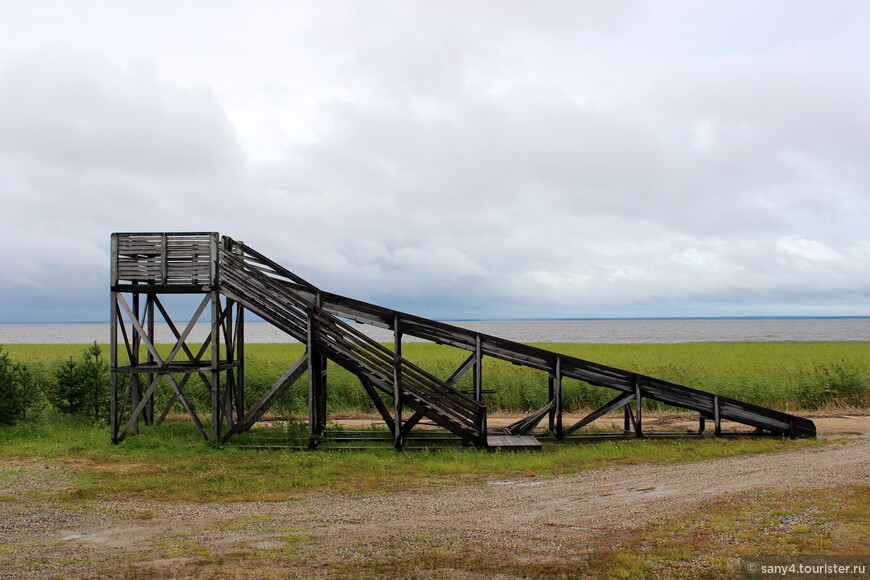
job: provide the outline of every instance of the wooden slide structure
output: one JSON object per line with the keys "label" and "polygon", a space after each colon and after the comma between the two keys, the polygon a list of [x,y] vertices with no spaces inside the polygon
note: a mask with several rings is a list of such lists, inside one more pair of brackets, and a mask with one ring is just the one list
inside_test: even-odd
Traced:
{"label": "wooden slide structure", "polygon": [[[308,448],[316,448],[327,440],[327,362],[331,360],[356,376],[389,430],[394,447],[403,449],[414,428],[423,422],[467,444],[482,448],[539,448],[539,439],[567,440],[581,439],[579,431],[605,415],[623,409],[624,429],[609,436],[644,437],[641,403],[645,398],[699,413],[698,435],[723,436],[723,420],[756,428],[740,435],[815,437],[815,425],[808,419],[617,368],[599,364],[322,291],[245,244],[214,232],[198,233],[116,233],[112,235],[111,286],[111,409],[112,441],[117,443],[138,430],[140,420],[160,423],[179,402],[207,441],[225,443],[234,435],[252,428],[286,389],[307,374]],[[509,426],[488,430],[482,367],[485,356],[548,373],[548,402],[542,408]],[[247,401],[244,374],[244,311],[255,314],[306,346],[305,351],[269,389],[254,401]],[[470,353],[449,378],[441,379],[401,356],[404,335],[458,348]],[[612,400],[571,425],[563,424],[562,383],[567,377],[615,391]],[[203,295],[198,307],[182,329],[174,323],[166,305],[178,294]],[[210,421],[204,422],[184,391],[192,377],[199,377],[211,397]],[[161,354],[156,347],[155,325],[158,312],[176,338],[169,354]],[[378,343],[359,330],[360,323],[393,331],[393,345]],[[190,334],[205,315],[210,318],[210,333],[202,343],[190,344]],[[171,395],[162,409],[155,409],[155,391],[163,379],[171,385]],[[456,383],[470,371],[472,389],[459,390]]]}

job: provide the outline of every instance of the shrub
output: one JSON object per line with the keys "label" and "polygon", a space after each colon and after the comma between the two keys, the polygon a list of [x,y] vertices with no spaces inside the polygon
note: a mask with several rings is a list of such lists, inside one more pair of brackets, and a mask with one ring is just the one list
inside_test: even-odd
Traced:
{"label": "shrub", "polygon": [[27,414],[32,411],[38,411],[44,403],[40,392],[31,374],[24,364],[16,364],[9,360],[8,354],[2,351],[2,346],[0,346],[0,424],[11,425],[26,418]]}

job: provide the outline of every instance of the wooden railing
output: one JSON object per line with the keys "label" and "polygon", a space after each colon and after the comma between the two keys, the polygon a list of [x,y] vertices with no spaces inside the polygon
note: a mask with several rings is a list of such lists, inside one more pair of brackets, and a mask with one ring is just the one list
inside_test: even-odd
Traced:
{"label": "wooden railing", "polygon": [[217,277],[217,267],[219,234],[213,233],[118,233],[112,235],[112,284],[133,283],[167,287],[180,286],[213,286]]}
{"label": "wooden railing", "polygon": [[301,342],[306,343],[309,339],[331,359],[385,393],[395,397],[395,386],[398,381],[401,403],[463,438],[485,445],[486,431],[486,407],[430,374],[322,308],[317,302],[317,289],[244,245],[225,237],[221,249],[221,292],[240,303],[256,314]]}

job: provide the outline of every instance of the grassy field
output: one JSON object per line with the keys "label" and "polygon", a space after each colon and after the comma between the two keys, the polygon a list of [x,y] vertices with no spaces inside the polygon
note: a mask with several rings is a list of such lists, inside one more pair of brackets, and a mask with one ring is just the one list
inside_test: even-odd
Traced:
{"label": "grassy field", "polygon": [[[539,346],[577,357],[625,369],[785,411],[870,407],[870,343],[796,343],[590,344],[543,344]],[[491,412],[522,412],[540,408],[547,400],[547,373],[487,358],[483,370],[484,388],[497,391],[485,397]],[[267,389],[304,351],[300,344],[252,344],[246,346],[246,380],[248,396],[252,400]],[[11,360],[26,364],[37,377],[47,377],[63,360],[80,355],[85,345],[32,345],[14,344],[5,346]],[[356,378],[344,369],[331,365],[329,372],[329,412],[373,412],[371,404]],[[468,354],[464,351],[426,343],[406,343],[403,352],[405,356],[441,378],[447,378]],[[566,378],[563,389],[564,403],[567,412],[599,406],[612,397],[612,391]],[[304,376],[286,392],[276,408],[280,412],[299,413],[305,409],[306,380]],[[199,397],[207,405],[208,396],[205,388],[192,381],[188,393],[195,401]],[[459,384],[459,388],[470,388],[471,377],[469,372]],[[656,402],[646,401],[651,409],[657,408]]]}
{"label": "grassy field", "polygon": [[43,491],[55,499],[120,499],[129,498],[200,502],[291,500],[296,494],[313,491],[344,493],[377,493],[418,490],[434,485],[452,485],[474,483],[490,477],[518,477],[549,476],[572,473],[606,465],[652,462],[681,463],[740,455],[789,451],[824,443],[811,440],[748,439],[744,440],[631,440],[602,442],[592,445],[546,445],[543,453],[490,452],[467,449],[398,453],[391,449],[358,452],[334,452],[254,451],[206,445],[189,422],[182,421],[146,428],[117,446],[110,443],[108,427],[66,417],[48,416],[9,427],[0,427],[0,461],[19,462],[47,461],[60,464],[74,471],[79,479],[75,488]]}

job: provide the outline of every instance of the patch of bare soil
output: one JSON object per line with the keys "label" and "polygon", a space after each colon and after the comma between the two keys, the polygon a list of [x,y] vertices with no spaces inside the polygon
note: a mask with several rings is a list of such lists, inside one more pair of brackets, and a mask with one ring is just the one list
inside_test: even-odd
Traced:
{"label": "patch of bare soil", "polygon": [[[862,414],[834,414],[829,413],[822,415],[802,415],[814,421],[818,434],[870,433],[870,415]],[[698,418],[686,413],[647,413],[643,418],[645,430],[650,432],[659,431],[674,431],[681,432],[698,430]],[[373,426],[383,426],[381,419],[374,417],[337,418],[334,423],[348,429],[367,429]],[[624,420],[622,414],[612,414],[596,420],[591,426],[603,430],[622,429]],[[503,414],[495,414],[487,416],[487,425],[491,428],[505,427],[517,421],[523,417]],[[722,429],[729,432],[752,431],[752,427],[723,420]],[[571,425],[583,418],[585,414],[567,415],[563,419],[564,425]],[[711,428],[712,422],[707,420],[707,428]],[[582,434],[581,430],[575,434]]]}
{"label": "patch of bare soil", "polygon": [[[478,554],[491,553],[542,565],[578,556],[603,541],[618,539],[634,526],[689,512],[710,499],[748,490],[829,488],[870,482],[870,438],[859,437],[821,447],[788,453],[727,458],[683,465],[641,465],[606,467],[553,478],[526,477],[512,480],[494,480],[478,485],[436,489],[430,492],[364,496],[312,493],[291,502],[260,502],[202,505],[134,501],[122,502],[85,501],[79,504],[25,504],[11,498],[46,479],[59,484],[63,473],[37,465],[0,466],[0,531],[0,578],[93,577],[106,569],[119,576],[172,576],[183,569],[182,577],[209,577],[222,558],[245,553],[265,567],[239,571],[239,577],[313,576],[383,554],[412,553],[422,546]],[[474,577],[458,571],[455,577]]]}

